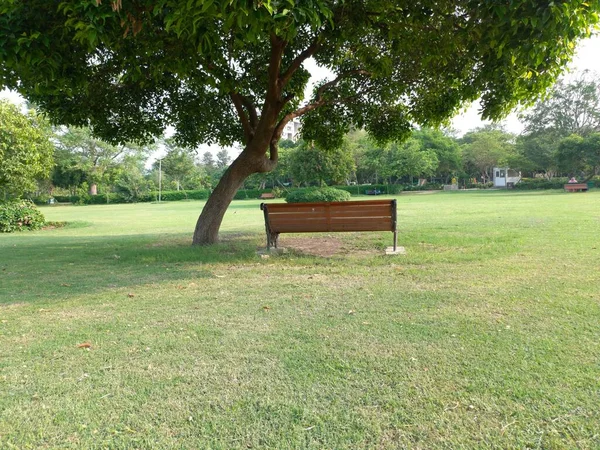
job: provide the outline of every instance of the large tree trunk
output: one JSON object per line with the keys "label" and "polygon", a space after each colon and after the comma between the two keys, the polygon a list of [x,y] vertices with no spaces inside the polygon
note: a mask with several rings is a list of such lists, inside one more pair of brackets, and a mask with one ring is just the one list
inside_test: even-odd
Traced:
{"label": "large tree trunk", "polygon": [[266,149],[266,145],[262,151],[255,149],[246,148],[225,172],[214,190],[211,194],[200,215],[197,222],[193,238],[193,245],[210,245],[218,242],[218,233],[225,213],[239,188],[240,188],[247,177],[254,173],[272,170],[275,165],[270,165],[265,157]]}

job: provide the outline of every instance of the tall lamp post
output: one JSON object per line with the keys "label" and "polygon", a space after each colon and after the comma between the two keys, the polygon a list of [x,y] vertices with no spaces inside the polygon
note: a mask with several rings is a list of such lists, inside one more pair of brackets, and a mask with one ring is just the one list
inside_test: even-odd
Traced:
{"label": "tall lamp post", "polygon": [[158,200],[159,204],[161,201],[161,197],[162,179],[162,159],[159,159],[159,187]]}

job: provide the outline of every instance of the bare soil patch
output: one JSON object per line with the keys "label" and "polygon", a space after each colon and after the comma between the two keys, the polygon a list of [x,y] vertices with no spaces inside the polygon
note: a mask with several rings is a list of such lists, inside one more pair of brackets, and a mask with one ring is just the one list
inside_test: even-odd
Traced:
{"label": "bare soil patch", "polygon": [[305,238],[301,237],[288,237],[284,238],[280,238],[280,247],[288,248],[306,254],[324,257],[329,257],[338,254],[347,252],[341,240],[334,237],[320,238],[322,237],[309,237]]}

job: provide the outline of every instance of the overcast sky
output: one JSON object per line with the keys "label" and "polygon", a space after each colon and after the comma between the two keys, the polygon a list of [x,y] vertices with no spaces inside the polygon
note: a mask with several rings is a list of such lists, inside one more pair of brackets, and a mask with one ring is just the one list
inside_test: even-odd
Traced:
{"label": "overcast sky", "polygon": [[[570,73],[579,72],[587,69],[600,74],[600,36],[598,35],[581,42],[577,50],[576,55],[569,67]],[[484,124],[480,119],[478,111],[478,104],[474,103],[467,111],[454,118],[452,122],[452,127],[461,135],[471,130]],[[512,113],[506,120],[502,122],[508,131],[519,134],[522,130],[522,124],[518,121],[516,113]],[[318,67],[312,61],[307,64],[307,68],[314,74],[311,83],[327,77],[328,72]],[[8,98],[15,103],[19,103],[23,100],[19,96],[12,92],[4,91],[0,93],[0,98]],[[200,153],[209,150],[214,153],[218,151],[220,147],[214,146],[201,146]],[[240,151],[230,150],[231,155]]]}

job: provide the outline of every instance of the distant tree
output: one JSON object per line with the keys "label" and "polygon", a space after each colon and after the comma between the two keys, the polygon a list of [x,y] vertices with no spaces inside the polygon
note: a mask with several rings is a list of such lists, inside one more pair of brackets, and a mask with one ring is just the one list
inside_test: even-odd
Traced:
{"label": "distant tree", "polygon": [[445,183],[449,183],[452,177],[458,174],[462,169],[462,159],[460,146],[455,138],[449,136],[438,130],[424,128],[413,133],[413,138],[420,141],[422,150],[431,150],[436,153],[437,165],[434,172],[436,176],[443,179]]}
{"label": "distant tree", "polygon": [[70,191],[71,195],[75,194],[76,190],[83,182],[87,181],[87,174],[81,167],[79,158],[68,150],[61,148],[56,148],[54,152],[54,165],[51,176],[51,181],[54,186],[66,189]]}
{"label": "distant tree", "polygon": [[37,179],[48,177],[53,164],[53,146],[49,139],[50,135],[50,129],[44,118],[38,115],[32,109],[26,114],[22,114],[17,107],[5,101],[0,101],[0,190],[3,198],[10,196],[20,196],[27,192],[35,191]]}
{"label": "distant tree", "polygon": [[115,191],[127,200],[131,202],[137,202],[143,194],[148,193],[152,187],[152,182],[147,179],[144,175],[144,171],[143,160],[132,155],[128,155],[123,161],[114,175],[115,177],[114,183]]}
{"label": "distant tree", "polygon": [[210,170],[214,169],[216,167],[214,158],[211,152],[207,151],[208,152],[203,153],[201,160],[201,164],[205,169]]}
{"label": "distant tree", "polygon": [[600,80],[597,75],[585,71],[572,81],[560,80],[553,87],[548,96],[536,103],[533,108],[520,115],[526,126],[524,134],[539,135],[547,131],[556,136],[565,137],[575,134],[582,136],[595,132],[600,132]]}
{"label": "distant tree", "polygon": [[591,133],[584,137],[577,135],[570,136],[560,141],[557,152],[557,160],[559,168],[564,171],[569,173],[569,175],[583,175],[586,181],[600,173],[600,133]]}
{"label": "distant tree", "polygon": [[[591,141],[587,140],[587,136],[600,132],[600,82],[598,76],[586,71],[573,80],[559,80],[552,89],[547,97],[537,102],[534,107],[521,116],[526,126],[524,134],[519,139],[518,151],[531,163],[530,167],[533,171],[542,172],[550,179],[558,169],[571,173],[578,171],[593,172],[593,162],[590,166],[590,151],[587,146]],[[577,151],[581,152],[578,156]]]}
{"label": "distant tree", "polygon": [[[194,161],[194,151],[189,149],[178,146],[173,139],[167,139],[162,141],[167,153],[161,160],[160,164],[162,171],[174,181],[176,188],[179,191],[184,180],[195,172],[196,169]],[[154,162],[154,167],[158,168],[159,164],[158,160]]]}
{"label": "distant tree", "polygon": [[509,165],[509,162],[515,154],[515,136],[505,131],[494,126],[488,126],[468,133],[460,140],[464,143],[462,147],[462,155],[465,166],[467,172],[482,178],[484,182],[490,181],[492,177],[492,171],[494,167]]}
{"label": "distant tree", "polygon": [[228,167],[230,163],[231,159],[227,150],[226,149],[222,149],[217,153],[216,158],[216,166],[217,168],[222,170]]}
{"label": "distant tree", "polygon": [[546,178],[551,179],[554,177],[558,169],[558,163],[556,154],[561,137],[555,130],[543,130],[521,135],[517,138],[516,145],[516,152],[523,157],[521,167],[513,167],[513,168],[535,173],[543,173]]}
{"label": "distant tree", "polygon": [[293,150],[290,156],[289,170],[296,183],[303,184],[309,184],[326,185],[328,181],[331,184],[344,184],[354,169],[354,161],[350,152],[345,148],[337,148],[332,150],[324,151],[320,150],[314,143],[303,142],[301,145]]}
{"label": "distant tree", "polygon": [[408,177],[412,183],[414,177],[427,177],[434,174],[439,162],[436,153],[432,149],[424,148],[422,141],[413,137],[400,144],[391,144],[390,153],[390,166],[392,175],[398,178]]}
{"label": "distant tree", "polygon": [[85,173],[85,179],[89,185],[89,195],[97,195],[99,183],[109,184],[109,180],[115,180],[110,172],[117,169],[120,162],[126,155],[140,154],[145,155],[154,149],[153,145],[140,146],[134,143],[128,143],[121,145],[114,145],[95,137],[89,127],[69,127],[64,130],[59,130],[56,134],[57,147],[64,161],[76,162],[75,166],[70,165],[71,169],[79,169]]}

